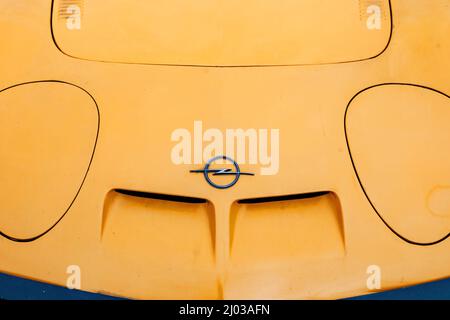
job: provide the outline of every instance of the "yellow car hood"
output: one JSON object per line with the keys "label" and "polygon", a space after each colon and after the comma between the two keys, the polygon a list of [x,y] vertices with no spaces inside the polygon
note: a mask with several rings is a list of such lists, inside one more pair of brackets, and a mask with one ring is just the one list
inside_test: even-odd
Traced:
{"label": "yellow car hood", "polygon": [[[449,130],[450,54],[448,0],[345,1],[345,6],[336,9],[336,1],[325,1],[329,7],[313,5],[313,1],[286,1],[278,8],[279,1],[251,2],[247,5],[239,1],[194,1],[197,5],[188,7],[181,1],[148,1],[149,6],[141,9],[142,1],[112,1],[109,7],[94,1],[5,0],[0,3],[0,89],[0,161],[2,165],[0,199],[0,272],[66,286],[72,266],[79,266],[82,290],[143,299],[260,299],[341,298],[445,278],[450,276],[450,207]],[[226,189],[213,188],[197,170],[203,170],[206,163],[177,164],[172,161],[175,129],[193,133],[200,120],[203,133],[212,128],[222,133],[229,129],[279,130],[279,165],[275,175],[262,175],[260,163],[239,163],[241,171],[256,175],[242,175],[234,186]],[[373,265],[381,269],[381,286],[371,287],[368,282]],[[369,6],[380,7],[381,30],[366,20],[378,13]],[[202,149],[209,143],[201,139]]]}

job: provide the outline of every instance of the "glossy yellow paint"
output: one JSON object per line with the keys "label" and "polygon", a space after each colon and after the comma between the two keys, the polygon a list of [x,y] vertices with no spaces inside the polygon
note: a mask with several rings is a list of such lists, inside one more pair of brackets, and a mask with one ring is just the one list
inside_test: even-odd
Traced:
{"label": "glossy yellow paint", "polygon": [[[166,23],[165,34],[177,50],[142,53],[136,43],[139,30],[124,45],[116,28],[102,38],[105,26],[92,11],[84,11],[80,22],[96,30],[71,40],[61,26],[50,0],[4,0],[0,2],[0,89],[0,114],[3,124],[0,144],[2,168],[16,163],[21,154],[28,158],[27,145],[37,146],[41,134],[48,140],[40,145],[51,153],[38,153],[21,169],[1,173],[0,197],[6,201],[0,208],[0,232],[26,238],[38,234],[63,214],[64,204],[72,198],[75,185],[83,184],[71,207],[55,227],[34,241],[18,242],[0,236],[0,271],[65,286],[68,265],[80,265],[82,290],[128,297],[153,299],[338,298],[373,292],[366,286],[368,266],[377,265],[382,269],[381,290],[390,289],[450,277],[450,239],[431,245],[419,245],[411,242],[434,242],[449,232],[448,197],[448,151],[439,148],[447,142],[450,131],[448,125],[450,52],[448,0],[391,0],[392,26],[388,18],[369,47],[347,39],[357,39],[367,31],[351,29],[343,40],[323,43],[330,45],[314,56],[313,52],[288,55],[293,33],[277,37],[275,20],[267,20],[269,46],[260,52],[249,46],[255,39],[240,38],[230,14],[212,21],[227,29],[227,39],[240,49],[232,50],[217,40],[214,48],[200,54],[180,52],[175,39],[189,43],[190,32],[180,40],[176,34],[191,17]],[[242,177],[234,187],[226,190],[213,189],[200,175],[188,172],[202,165],[175,165],[171,160],[171,133],[178,128],[191,129],[197,119],[207,128],[280,128],[280,167],[277,175]],[[238,200],[302,194],[294,200],[246,204]],[[82,183],[96,131],[95,104],[99,112],[98,140],[86,178]],[[321,50],[319,38],[331,30],[323,19],[324,29],[304,37]],[[64,165],[73,166],[67,179],[52,155],[61,152]],[[260,65],[253,67],[222,67],[153,65],[157,64]],[[364,13],[367,6],[380,4],[386,16],[386,1],[355,1]],[[162,194],[169,197],[146,199],[120,190]],[[88,10],[91,0],[61,1]],[[356,18],[338,10],[334,13],[351,26]],[[260,165],[241,164],[242,171],[259,172]],[[174,196],[191,197],[190,203],[169,201]],[[16,128],[29,128],[31,134],[11,135]],[[286,19],[287,26],[296,23],[289,10]],[[392,30],[388,47],[378,50]],[[255,27],[260,27],[265,18],[256,15]],[[28,175],[38,177],[42,173],[50,178],[28,180]],[[68,138],[74,150],[61,142]],[[145,12],[134,9],[137,18]],[[424,86],[385,85],[395,83]],[[210,45],[207,35],[200,40]],[[420,139],[407,139],[416,133]],[[208,34],[215,37],[214,28]]]}

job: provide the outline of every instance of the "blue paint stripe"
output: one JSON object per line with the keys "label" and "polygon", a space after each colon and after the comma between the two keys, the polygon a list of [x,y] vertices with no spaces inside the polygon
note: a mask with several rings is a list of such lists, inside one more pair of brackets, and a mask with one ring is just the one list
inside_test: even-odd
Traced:
{"label": "blue paint stripe", "polygon": [[64,287],[38,282],[4,274],[0,274],[0,299],[11,300],[105,300],[118,299],[118,298],[76,290],[71,290]]}
{"label": "blue paint stripe", "polygon": [[[64,287],[57,286],[3,274],[0,274],[0,299],[19,300],[117,300],[119,298],[76,290],[70,290]],[[450,300],[450,277],[449,279],[428,283],[411,287],[351,298],[349,300],[443,300]]]}
{"label": "blue paint stripe", "polygon": [[356,297],[350,300],[450,300],[450,278],[447,279],[423,284],[395,290],[382,292],[369,295]]}

